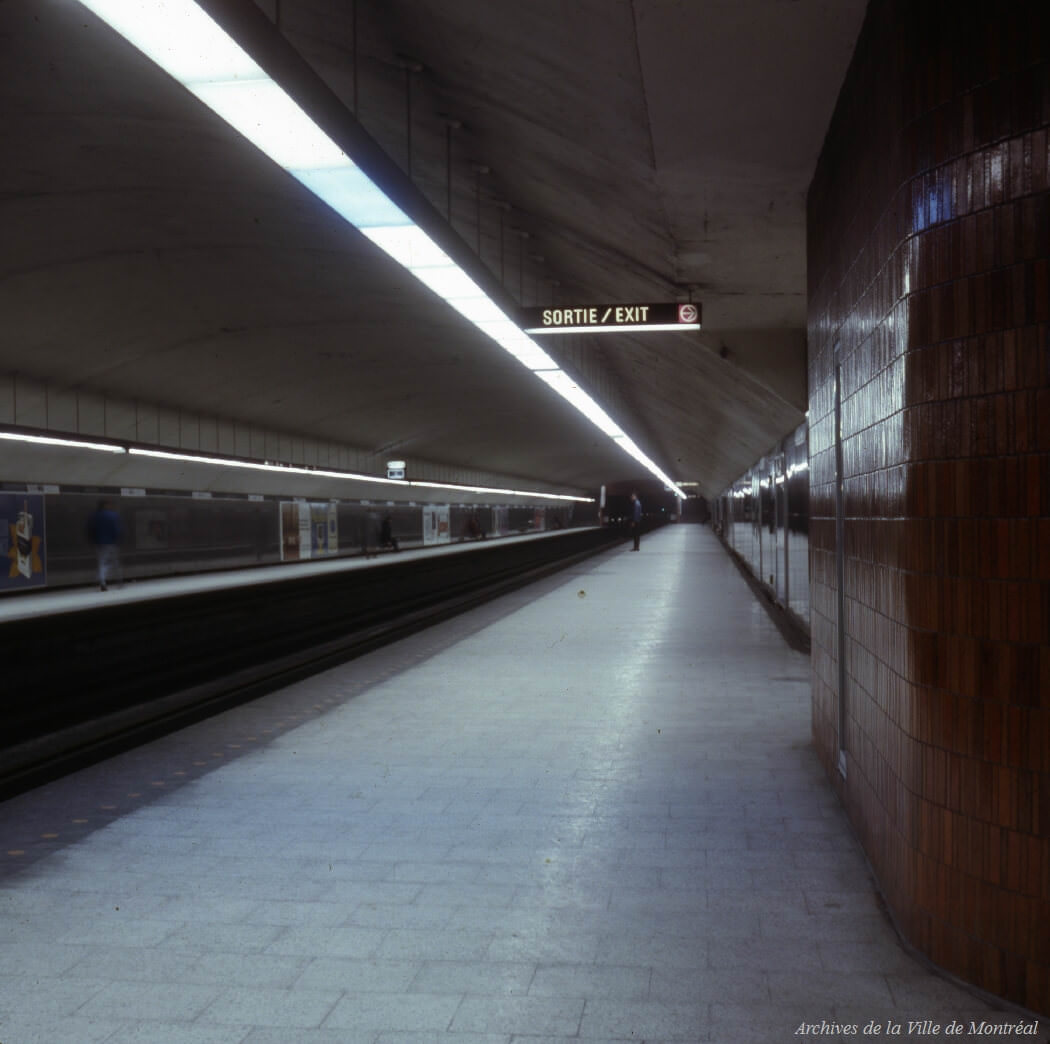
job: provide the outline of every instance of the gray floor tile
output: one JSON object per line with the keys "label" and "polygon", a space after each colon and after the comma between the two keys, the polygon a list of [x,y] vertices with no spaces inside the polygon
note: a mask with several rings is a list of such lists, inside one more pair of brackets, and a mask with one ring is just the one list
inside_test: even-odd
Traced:
{"label": "gray floor tile", "polygon": [[[439,862],[401,862],[394,867],[393,879],[402,882],[411,882],[425,884],[467,883],[477,880],[482,865],[473,863]],[[421,895],[426,899],[426,892]]]}
{"label": "gray floor tile", "polygon": [[150,915],[153,920],[202,923],[237,923],[250,920],[250,916],[260,905],[257,901],[249,899],[238,899],[230,897],[212,898],[179,896],[164,899]]}
{"label": "gray floor tile", "polygon": [[160,1022],[149,1022],[123,1027],[106,1040],[106,1044],[242,1044],[249,1029],[246,1025],[223,1026],[190,1025]]}
{"label": "gray floor tile", "polygon": [[578,1035],[584,1004],[582,999],[555,997],[484,997],[466,996],[463,1000],[450,1027],[454,1033],[485,1033],[573,1037]]}
{"label": "gray floor tile", "polygon": [[360,1030],[373,1028],[379,1031],[421,1031],[442,1032],[447,1029],[461,1001],[458,995],[360,993],[344,995],[325,1021],[325,1028]]}
{"label": "gray floor tile", "polygon": [[66,971],[66,979],[80,979],[133,982],[172,983],[195,983],[200,981],[196,970],[201,958],[199,952],[184,952],[162,948],[144,948],[100,947],[82,947],[82,956],[78,963]]}
{"label": "gray floor tile", "polygon": [[184,952],[206,953],[216,951],[227,953],[246,954],[262,952],[284,933],[285,929],[279,926],[237,923],[191,923],[178,927],[163,939],[162,946]]}
{"label": "gray floor tile", "polygon": [[[294,1044],[374,1044],[378,1037],[378,1032],[374,1029],[333,1029],[296,1027],[294,1034]],[[288,1029],[255,1028],[239,1044],[292,1044]]]}
{"label": "gray floor tile", "polygon": [[817,973],[810,971],[779,970],[768,972],[769,987],[774,1001],[806,1008],[815,1012],[843,1002],[871,1011],[887,1011],[893,1006],[894,1000],[885,977],[868,973],[834,971]]}
{"label": "gray floor tile", "polygon": [[344,902],[302,902],[278,901],[252,902],[243,919],[248,924],[284,926],[307,926],[335,928],[348,922],[350,908]]}
{"label": "gray floor tile", "polygon": [[192,972],[192,981],[224,986],[245,986],[285,988],[297,983],[308,963],[309,958],[236,953],[205,953],[198,960]]}
{"label": "gray floor tile", "polygon": [[108,988],[104,979],[82,980],[52,977],[2,976],[0,980],[0,1016],[26,1019],[30,1014],[45,1019],[54,1019],[72,1015],[86,1014],[89,1019],[93,1019],[95,1014],[84,1011],[84,1006]]}
{"label": "gray floor tile", "polygon": [[895,975],[899,973],[908,978],[916,976],[916,961],[903,947],[894,935],[888,934],[881,939],[873,942],[839,941],[818,942],[817,947],[824,969],[829,971],[856,972],[860,971],[878,974]]}
{"label": "gray floor tile", "polygon": [[510,1035],[489,1034],[418,1032],[384,1032],[379,1035],[377,1044],[510,1044],[511,1039]]}
{"label": "gray floor tile", "polygon": [[352,907],[363,903],[382,904],[412,903],[419,897],[425,885],[415,882],[334,880],[329,882],[324,890],[317,898],[326,903],[338,903]]}
{"label": "gray floor tile", "polygon": [[606,998],[600,998],[589,1002],[580,1027],[580,1037],[584,1039],[655,1040],[699,1040],[706,1038],[708,1026],[706,1005],[671,1004],[666,1002],[624,1001]]}
{"label": "gray floor tile", "polygon": [[60,945],[136,947],[146,947],[156,945],[168,939],[178,927],[171,922],[137,919],[121,916],[121,912],[117,911],[103,918],[84,922],[63,932],[57,939]]}
{"label": "gray floor tile", "polygon": [[745,967],[729,969],[695,968],[681,968],[661,966],[653,969],[648,997],[652,1001],[671,1003],[679,1002],[694,1005],[717,1002],[748,1003],[759,1007],[771,1001],[768,973]]}
{"label": "gray floor tile", "polygon": [[410,991],[432,994],[474,994],[487,995],[524,994],[529,991],[536,969],[534,964],[499,962],[487,960],[470,962],[460,961],[427,961],[411,984]]}
{"label": "gray floor tile", "polygon": [[10,1041],[14,1044],[55,1044],[68,1041],[80,1044],[98,1044],[115,1039],[113,1035],[121,1030],[121,1022],[73,1017],[53,1017],[43,1012],[35,1011],[30,1013],[0,1016],[0,1040]]}
{"label": "gray floor tile", "polygon": [[708,967],[730,971],[747,970],[770,972],[787,968],[818,973],[825,970],[821,957],[818,939],[796,939],[789,936],[771,938],[765,937],[746,940],[719,940],[711,943],[708,948]]}
{"label": "gray floor tile", "polygon": [[633,962],[653,967],[701,968],[707,966],[709,940],[702,935],[687,937],[659,934],[644,936],[618,934],[602,938],[597,950],[596,961],[602,964],[624,965]]}
{"label": "gray floor tile", "polygon": [[467,931],[408,929],[392,929],[386,936],[376,955],[382,959],[401,960],[478,960],[485,956],[491,942],[491,935]]}
{"label": "gray floor tile", "polygon": [[575,963],[593,961],[598,958],[601,941],[599,936],[591,933],[551,931],[539,929],[508,935],[497,935],[488,947],[487,956],[489,960],[528,963]]}
{"label": "gray floor tile", "polygon": [[248,988],[242,987],[222,991],[199,1017],[202,1024],[212,1023],[240,1026],[260,1026],[293,1030],[320,1026],[340,999],[340,992],[335,990],[276,989]]}
{"label": "gray floor tile", "polygon": [[538,968],[529,990],[530,996],[556,996],[592,998],[601,997],[615,997],[625,1000],[644,1000],[648,997],[652,970],[647,966],[620,966],[605,964],[564,964],[560,965],[543,965]]}
{"label": "gray floor tile", "polygon": [[266,950],[268,954],[290,956],[333,956],[367,958],[375,954],[387,934],[385,929],[363,928],[345,924],[337,926],[294,926],[286,929]]}
{"label": "gray floor tile", "polygon": [[189,1021],[195,1019],[216,997],[219,992],[215,987],[184,984],[173,990],[168,984],[131,982],[113,982],[97,993],[77,1010],[77,1014],[90,1018],[157,1021]]}
{"label": "gray floor tile", "polygon": [[485,906],[503,908],[509,906],[515,897],[517,890],[515,885],[487,884],[472,882],[432,884],[423,885],[418,894],[418,904],[426,906]]}
{"label": "gray floor tile", "polygon": [[0,978],[7,976],[29,976],[49,978],[61,975],[73,968],[83,959],[86,951],[85,947],[52,945],[31,941],[18,943],[8,942],[0,943]]}

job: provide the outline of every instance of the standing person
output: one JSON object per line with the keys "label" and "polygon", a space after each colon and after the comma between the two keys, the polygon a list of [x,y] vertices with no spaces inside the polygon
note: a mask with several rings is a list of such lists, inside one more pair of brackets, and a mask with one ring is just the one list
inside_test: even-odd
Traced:
{"label": "standing person", "polygon": [[638,551],[640,548],[640,531],[642,515],[642,506],[639,498],[636,492],[632,492],[630,496],[631,504],[631,520],[630,524],[633,536],[634,545],[631,551]]}
{"label": "standing person", "polygon": [[103,499],[98,502],[97,508],[89,520],[88,534],[96,550],[99,587],[101,591],[107,591],[110,575],[115,574],[122,579],[119,554],[119,542],[121,535],[121,520],[110,501]]}
{"label": "standing person", "polygon": [[392,547],[393,551],[398,552],[399,548],[398,542],[393,533],[391,516],[387,514],[382,521],[380,533],[380,547]]}

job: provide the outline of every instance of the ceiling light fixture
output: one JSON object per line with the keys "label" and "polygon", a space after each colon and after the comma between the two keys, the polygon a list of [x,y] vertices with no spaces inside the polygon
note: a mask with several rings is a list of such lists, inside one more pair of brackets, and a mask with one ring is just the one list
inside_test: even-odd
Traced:
{"label": "ceiling light fixture", "polygon": [[[534,373],[561,372],[556,362],[537,344],[522,345],[523,332],[429,236],[385,194],[252,57],[193,0],[79,0],[89,9],[273,160]],[[602,416],[619,431],[599,405],[570,379],[545,382],[578,409],[588,402],[587,417]],[[683,499],[686,495],[640,450],[632,456]]]}
{"label": "ceiling light fixture", "polygon": [[101,442],[31,434],[22,432],[0,431],[0,439],[67,448],[75,448],[119,454],[127,452],[124,446]]}

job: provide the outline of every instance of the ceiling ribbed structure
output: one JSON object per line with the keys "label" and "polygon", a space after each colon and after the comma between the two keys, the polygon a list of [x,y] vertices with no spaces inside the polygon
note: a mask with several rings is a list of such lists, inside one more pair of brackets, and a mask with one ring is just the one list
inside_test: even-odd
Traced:
{"label": "ceiling ribbed structure", "polygon": [[[204,6],[275,59],[276,75],[357,141],[373,140],[389,167],[386,182],[399,199],[414,193],[433,226],[507,307],[696,300],[705,322],[701,333],[573,335],[542,344],[666,473],[714,494],[804,417],[805,404],[805,192],[864,11],[860,0],[657,0],[512,3],[490,0],[283,0],[280,4],[214,0]],[[356,446],[366,451],[511,477],[548,489],[585,490],[640,478],[639,465],[571,407],[75,0],[8,0],[0,6],[0,58],[3,62],[0,283],[0,369],[32,378]]]}

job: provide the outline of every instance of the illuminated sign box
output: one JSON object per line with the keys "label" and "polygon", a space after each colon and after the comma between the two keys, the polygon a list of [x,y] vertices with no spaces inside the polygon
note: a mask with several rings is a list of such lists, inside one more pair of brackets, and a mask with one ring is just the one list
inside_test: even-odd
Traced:
{"label": "illuminated sign box", "polygon": [[680,332],[701,329],[701,305],[693,303],[652,303],[648,304],[613,304],[521,309],[522,326],[527,334],[670,331]]}

